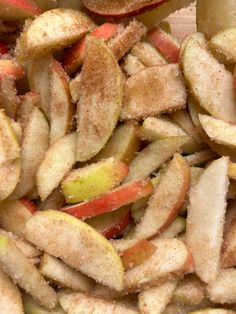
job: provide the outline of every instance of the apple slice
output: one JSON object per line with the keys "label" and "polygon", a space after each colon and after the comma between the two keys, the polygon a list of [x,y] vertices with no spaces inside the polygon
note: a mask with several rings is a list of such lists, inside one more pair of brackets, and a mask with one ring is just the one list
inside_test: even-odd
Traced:
{"label": "apple slice", "polygon": [[72,103],[69,86],[69,79],[67,75],[59,62],[53,59],[50,70],[50,87],[51,91],[50,104],[50,146],[59,139],[69,132],[72,127],[74,112],[75,114],[75,107],[73,103]]}
{"label": "apple slice", "polygon": [[0,40],[0,55],[4,55],[8,53],[9,52],[8,47],[8,46],[4,41]]}
{"label": "apple slice", "polygon": [[49,311],[35,302],[30,296],[24,293],[22,296],[25,314],[66,314],[60,306],[58,306],[53,310]]}
{"label": "apple slice", "polygon": [[212,162],[206,169],[201,176],[199,181],[192,189],[190,195],[190,204],[188,210],[187,225],[187,229],[186,233],[187,237],[187,246],[193,255],[195,267],[195,271],[202,281],[208,283],[216,279],[220,266],[220,257],[223,238],[224,219],[226,207],[226,197],[229,183],[227,174],[229,161],[229,157],[223,157]]}
{"label": "apple slice", "polygon": [[236,232],[236,217],[233,217],[232,221],[228,222],[227,229],[225,230],[224,239],[223,249],[222,256],[222,267],[225,268],[232,267],[236,266],[236,240],[235,242],[236,236],[235,238]]}
{"label": "apple slice", "polygon": [[40,94],[37,92],[29,92],[25,94],[20,96],[20,104],[17,110],[17,119],[19,120],[22,127],[24,130],[28,123],[29,117],[34,109],[36,107],[40,107],[40,103],[41,99]]}
{"label": "apple slice", "polygon": [[186,247],[180,240],[174,239],[159,239],[151,242],[156,246],[156,250],[154,254],[140,265],[132,269],[128,270],[125,274],[125,292],[135,292],[145,288],[149,288],[169,279],[173,279],[177,276],[182,275],[192,270],[192,258]]}
{"label": "apple slice", "polygon": [[187,139],[186,137],[172,137],[174,138],[169,138],[157,140],[150,144],[139,153],[133,160],[130,164],[129,169],[129,173],[124,182],[129,182],[135,180],[144,178],[148,176],[162,166],[162,164],[172,157],[175,152],[181,149]]}
{"label": "apple slice", "polygon": [[120,291],[123,287],[123,268],[122,263],[115,249],[103,236],[90,226],[80,220],[58,211],[48,210],[35,215],[25,223],[25,231],[27,239],[50,254],[61,259],[70,266],[84,273],[95,280],[116,290]]}
{"label": "apple slice", "polygon": [[150,194],[153,192],[153,186],[150,179],[142,179],[144,180],[135,181],[122,185],[115,189],[101,196],[86,202],[81,203],[70,206],[65,207],[61,209],[63,211],[78,218],[82,218],[83,219],[88,218],[109,212],[122,207],[126,205],[130,204],[141,198]]}
{"label": "apple slice", "polygon": [[59,210],[61,207],[65,205],[65,199],[60,186],[58,187],[52,191],[52,192],[45,200],[38,203],[37,205],[39,210],[43,211],[49,209]]}
{"label": "apple slice", "polygon": [[15,85],[15,80],[9,76],[5,76],[0,79],[0,98],[1,108],[3,108],[8,116],[13,119],[15,119],[16,114],[18,106],[19,106],[19,99],[17,95],[17,91]]}
{"label": "apple slice", "polygon": [[[78,68],[82,65],[84,58],[86,42],[85,37],[78,42],[73,45],[65,54],[63,60],[63,65],[65,69],[66,72],[70,75],[76,72]],[[90,33],[91,36],[96,36],[94,37],[99,38],[105,41],[107,41],[116,35],[119,31],[121,27],[117,24],[108,23],[104,23],[91,32]]]}
{"label": "apple slice", "polygon": [[[185,79],[186,79],[192,93],[202,107],[216,118],[232,123],[236,121],[236,111],[233,90],[233,79],[231,74],[225,70],[225,69],[205,48],[201,47],[197,41],[193,39],[190,39],[185,48],[182,58],[182,63]],[[218,97],[214,97],[217,93]],[[222,103],[224,103],[224,107],[222,107]]]}
{"label": "apple slice", "polygon": [[7,313],[22,314],[23,312],[23,306],[22,301],[21,294],[18,288],[8,277],[1,269],[0,272],[0,305],[2,313]]}
{"label": "apple slice", "polygon": [[117,210],[100,215],[87,219],[86,222],[87,223],[102,234],[104,236],[108,239],[110,239],[118,236],[121,235],[124,230],[131,222],[131,218],[130,209],[128,205]]}
{"label": "apple slice", "polygon": [[65,176],[71,169],[75,162],[76,154],[76,145],[77,135],[75,132],[66,135],[53,144],[47,151],[43,160],[38,168],[36,178],[38,190],[41,200],[45,200],[57,186],[58,186]]}
{"label": "apple slice", "polygon": [[158,314],[162,314],[166,307],[169,303],[170,302],[177,284],[177,281],[173,280],[171,281],[167,281],[161,284],[156,287],[151,288],[144,291],[141,291],[138,297],[138,306],[141,313],[149,314],[153,313]]}
{"label": "apple slice", "polygon": [[51,281],[62,287],[70,289],[74,291],[89,292],[93,288],[94,284],[93,280],[79,272],[71,268],[64,263],[60,260],[46,253],[45,253],[41,259],[41,262],[39,268],[40,273],[46,278]]}
{"label": "apple slice", "polygon": [[204,48],[206,51],[208,48],[207,41],[203,33],[197,32],[196,33],[192,33],[186,36],[182,43],[181,44],[179,55],[180,57],[180,63],[182,60],[184,51],[188,43],[191,39],[196,40],[200,46]]}
{"label": "apple slice", "polygon": [[81,79],[81,73],[79,72],[75,77],[75,78],[70,80],[69,84],[70,92],[72,99],[73,103],[77,103],[79,101],[80,95],[80,91],[79,91]]}
{"label": "apple slice", "polygon": [[189,114],[193,123],[197,129],[198,128],[201,126],[199,119],[199,114],[207,114],[207,111],[202,108],[197,102],[192,95],[189,95],[188,100],[188,108]]}
{"label": "apple slice", "polygon": [[37,17],[31,23],[27,23],[17,42],[15,50],[16,58],[22,61],[37,58],[68,46],[82,37],[94,27],[93,22],[84,14],[78,11],[62,8],[47,11]]}
{"label": "apple slice", "polygon": [[[24,72],[23,68],[19,65],[13,60],[9,59],[0,59],[0,78],[4,77],[5,76],[9,76],[15,79],[19,79],[23,77],[25,72]],[[1,7],[1,3],[0,5]]]}
{"label": "apple slice", "polygon": [[128,76],[131,76],[147,68],[146,67],[137,57],[136,57],[129,53],[129,55],[128,53],[124,59],[124,61],[121,66],[124,69]]}
{"label": "apple slice", "polygon": [[187,313],[190,314],[235,314],[236,312],[229,310],[220,308],[216,308],[212,309],[213,308],[206,308],[208,309],[203,309],[192,312]]}
{"label": "apple slice", "polygon": [[125,81],[124,99],[124,103],[121,115],[121,119],[141,119],[151,115],[157,115],[163,112],[168,112],[179,109],[185,108],[186,104],[186,93],[179,66],[175,64],[171,64],[167,65],[164,65],[148,68],[132,76]]}
{"label": "apple slice", "polygon": [[0,3],[0,18],[7,21],[12,20],[20,20],[28,18],[32,18],[36,15],[39,15],[41,12],[40,8],[34,3],[32,1],[26,0],[1,0]]}
{"label": "apple slice", "polygon": [[36,174],[38,167],[44,158],[46,152],[48,148],[49,142],[49,127],[45,117],[41,111],[36,107],[35,107],[28,119],[29,119],[23,133],[23,138],[21,150],[21,171],[20,180],[14,192],[13,193],[16,198],[20,198],[24,196],[31,191],[36,184]]}
{"label": "apple slice", "polygon": [[46,280],[42,277],[37,269],[27,259],[21,252],[14,243],[11,239],[4,235],[0,235],[0,259],[2,268],[17,284],[34,298],[40,304],[48,309],[51,309],[55,307],[57,303],[57,295],[55,291],[47,284]]}
{"label": "apple slice", "polygon": [[177,39],[173,37],[173,36],[166,32],[162,29],[158,27],[154,27],[148,30],[148,38],[149,40],[153,45],[164,57],[168,62],[173,63],[178,63],[179,59],[180,45]]}
{"label": "apple slice", "polygon": [[41,95],[41,100],[39,104],[39,108],[43,111],[49,121],[50,115],[50,97],[51,93],[50,88],[50,69],[53,62],[53,59],[51,55],[46,56],[35,59],[29,65],[28,70],[27,75],[28,73],[28,79],[30,88],[32,92],[37,92]]}
{"label": "apple slice", "polygon": [[182,216],[178,216],[169,226],[167,229],[158,236],[159,240],[161,238],[175,238],[181,233],[185,231],[186,225],[186,220]]}
{"label": "apple slice", "polygon": [[16,137],[17,141],[19,144],[20,145],[21,145],[23,133],[22,127],[20,122],[18,122],[13,119],[9,118],[11,125]]}
{"label": "apple slice", "polygon": [[20,158],[17,158],[17,159],[6,161],[0,164],[0,176],[1,180],[0,189],[0,199],[1,201],[7,199],[12,193],[16,187],[19,181],[21,170],[21,163]]}
{"label": "apple slice", "polygon": [[78,125],[77,129],[78,133],[77,152],[77,161],[86,161],[93,157],[102,149],[112,133],[118,121],[122,103],[122,78],[120,69],[117,63],[107,45],[97,38],[88,36],[86,43],[86,50],[84,63],[81,76],[80,89],[80,99],[77,113],[78,115]]}
{"label": "apple slice", "polygon": [[207,115],[205,115],[199,114],[199,118],[201,125],[202,126],[204,130],[211,139],[212,140],[220,144],[228,146],[232,148],[236,148],[236,142],[235,138],[236,134],[236,125],[231,124],[226,122]]}
{"label": "apple slice", "polygon": [[77,313],[83,313],[85,310],[88,313],[103,313],[124,314],[138,314],[138,311],[125,306],[121,303],[106,300],[95,297],[91,295],[87,295],[82,293],[71,293],[61,292],[59,295],[59,301],[64,310],[68,313],[74,314]]}
{"label": "apple slice", "polygon": [[137,42],[133,47],[131,50],[131,54],[136,57],[147,67],[166,64],[166,62],[164,58],[162,56],[152,45],[147,42]]}
{"label": "apple slice", "polygon": [[62,188],[67,204],[76,203],[88,200],[106,193],[113,188],[120,184],[120,183],[125,177],[128,173],[128,166],[122,162],[118,159],[111,157],[85,167],[73,170],[66,178],[62,183]]}
{"label": "apple slice", "polygon": [[140,41],[142,37],[146,34],[146,27],[141,23],[135,20],[132,20],[124,30],[112,39],[109,41],[108,45],[112,51],[116,59],[119,60],[123,58],[131,49],[136,43]]}
{"label": "apple slice", "polygon": [[212,160],[217,157],[217,154],[213,151],[209,149],[208,149],[206,150],[205,150],[198,152],[195,153],[184,157],[187,162],[189,165],[190,166],[194,166],[203,164]]}
{"label": "apple slice", "polygon": [[135,244],[127,249],[122,253],[122,260],[124,267],[126,271],[140,265],[146,260],[152,256],[156,250],[156,249],[155,245],[150,242],[146,240],[141,240]]}
{"label": "apple slice", "polygon": [[[137,226],[135,231],[134,238],[138,238],[145,239],[151,238],[163,232],[173,221],[176,217],[180,211],[182,207],[189,189],[190,183],[190,172],[189,167],[184,159],[180,154],[176,154],[172,160],[166,172],[162,177],[159,185],[155,189],[154,193],[151,197],[149,201],[145,212],[140,223]],[[165,200],[168,199],[168,202]]]}

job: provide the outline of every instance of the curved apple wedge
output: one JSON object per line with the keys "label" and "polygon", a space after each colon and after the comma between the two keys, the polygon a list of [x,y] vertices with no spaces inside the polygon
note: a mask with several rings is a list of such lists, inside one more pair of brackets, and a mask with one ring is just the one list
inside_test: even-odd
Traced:
{"label": "curved apple wedge", "polygon": [[53,310],[49,311],[44,307],[41,306],[32,299],[29,295],[25,294],[24,293],[22,297],[23,299],[23,303],[25,314],[65,314],[64,310],[59,306],[58,306]]}
{"label": "curved apple wedge", "polygon": [[68,46],[78,40],[93,28],[94,26],[93,22],[84,14],[75,10],[59,8],[47,11],[40,15],[34,20],[31,22],[26,24],[24,29],[19,38],[16,45],[15,52],[17,59],[22,60],[27,60],[42,56]]}
{"label": "curved apple wedge", "polygon": [[122,104],[122,89],[123,85],[121,72],[119,66],[112,53],[105,43],[94,37],[88,36],[86,43],[85,58],[81,75],[80,90],[80,98],[78,108],[78,124],[77,161],[85,161],[95,156],[104,146],[111,135],[118,121]]}
{"label": "curved apple wedge", "polygon": [[[191,91],[201,106],[208,112],[217,118],[229,122],[236,122],[236,110],[233,89],[233,78],[231,73],[227,72],[223,66],[203,47],[201,47],[195,38],[191,38],[186,45],[186,46],[182,55],[182,66],[184,71],[184,75],[186,79]],[[221,106],[223,102],[225,106]]]}
{"label": "curved apple wedge", "polygon": [[16,158],[18,159],[10,160],[0,164],[0,176],[1,180],[0,187],[0,201],[4,200],[11,195],[14,190],[16,187],[19,181],[21,170],[21,162],[20,158]]}
{"label": "curved apple wedge", "polygon": [[33,243],[50,254],[61,259],[70,266],[84,273],[98,282],[108,286],[119,291],[123,289],[123,276],[124,272],[121,260],[113,246],[99,233],[94,229],[85,223],[67,214],[58,211],[48,210],[35,215],[25,223],[25,230],[26,238]]}
{"label": "curved apple wedge", "polygon": [[226,205],[226,199],[229,182],[227,174],[229,162],[229,157],[223,157],[214,161],[205,169],[198,182],[192,189],[190,195],[190,204],[188,209],[187,226],[186,237],[187,235],[187,245],[193,255],[196,273],[200,278],[203,281],[207,283],[215,279],[218,273],[220,266],[220,258],[223,239],[223,233]]}
{"label": "curved apple wedge", "polygon": [[177,153],[172,160],[166,172],[161,179],[160,184],[156,188],[153,195],[150,199],[148,203],[147,208],[141,221],[138,225],[133,236],[135,238],[147,239],[159,234],[165,230],[173,221],[176,217],[180,211],[183,205],[190,186],[190,172],[188,164],[182,156]]}

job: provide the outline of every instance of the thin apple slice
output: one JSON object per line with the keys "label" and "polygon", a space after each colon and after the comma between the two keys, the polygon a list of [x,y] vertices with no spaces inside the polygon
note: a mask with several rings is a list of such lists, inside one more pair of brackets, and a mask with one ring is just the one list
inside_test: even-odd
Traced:
{"label": "thin apple slice", "polygon": [[34,3],[32,1],[26,0],[1,0],[0,5],[0,18],[7,21],[12,20],[20,20],[28,18],[32,18],[36,15],[39,15],[41,12],[40,8]]}
{"label": "thin apple slice", "polygon": [[146,210],[142,218],[141,222],[137,225],[134,236],[136,238],[146,239],[151,238],[163,232],[173,221],[176,217],[180,211],[184,203],[190,184],[190,172],[189,167],[184,159],[180,154],[176,154],[172,160],[166,172],[161,179],[160,184],[156,188],[148,203]]}
{"label": "thin apple slice", "polygon": [[64,310],[59,306],[58,306],[53,310],[49,311],[45,308],[35,302],[29,295],[25,294],[23,294],[22,297],[25,314],[65,314]]}
{"label": "thin apple slice", "polygon": [[73,103],[72,103],[69,86],[69,79],[66,73],[58,61],[54,60],[51,65],[50,72],[50,87],[51,91],[50,104],[50,146],[59,139],[69,132],[72,127],[74,112],[75,114],[75,107]]}
{"label": "thin apple slice", "polygon": [[32,61],[29,65],[27,74],[28,76],[29,85],[32,92],[37,92],[41,95],[41,100],[39,104],[39,108],[42,109],[42,110],[48,119],[49,121],[50,115],[50,97],[51,93],[50,88],[50,69],[53,62],[53,59],[51,55],[48,55],[43,57],[37,58],[38,59]]}
{"label": "thin apple slice", "polygon": [[10,120],[11,125],[16,137],[17,141],[19,144],[20,145],[21,145],[23,133],[22,127],[20,122],[16,121],[13,119],[9,118]]}
{"label": "thin apple slice", "polygon": [[46,278],[51,281],[54,282],[61,287],[67,288],[75,291],[88,292],[92,289],[94,285],[94,281],[88,277],[81,273],[71,268],[60,260],[46,253],[42,257],[39,269],[40,273]]}
{"label": "thin apple slice", "polygon": [[93,22],[84,14],[78,11],[62,8],[47,11],[40,15],[31,22],[26,24],[23,31],[18,39],[15,51],[16,58],[22,61],[37,58],[65,47],[80,39],[82,37],[94,27]]}
{"label": "thin apple slice", "polygon": [[186,104],[186,93],[179,66],[175,64],[171,64],[167,65],[162,65],[148,68],[132,76],[125,82],[124,99],[124,105],[121,114],[121,119],[141,119],[151,115],[156,115],[164,112],[168,112],[179,109],[185,108]]}
{"label": "thin apple slice", "polygon": [[230,310],[219,308],[206,308],[208,309],[203,309],[192,312],[187,313],[189,314],[235,314],[236,312]]}
{"label": "thin apple slice", "polygon": [[180,55],[180,63],[182,60],[184,51],[188,43],[191,39],[193,39],[197,41],[199,45],[207,50],[208,46],[207,45],[207,41],[203,33],[197,32],[196,33],[192,33],[186,36],[182,43],[181,44],[179,55]]}
{"label": "thin apple slice", "polygon": [[118,121],[122,103],[122,78],[120,69],[117,63],[107,45],[97,38],[88,36],[86,43],[86,50],[80,85],[80,97],[77,114],[78,114],[78,124],[77,161],[85,161],[95,156],[105,145],[112,133]]}
{"label": "thin apple slice", "polygon": [[198,152],[195,153],[184,157],[187,162],[189,165],[190,166],[194,166],[203,164],[212,160],[216,158],[217,156],[217,154],[213,151],[209,149],[205,150]]}
{"label": "thin apple slice", "polygon": [[178,216],[170,225],[167,229],[158,236],[158,238],[175,238],[181,233],[185,231],[186,225],[186,220],[182,216]]}
{"label": "thin apple slice", "polygon": [[1,59],[0,62],[0,76],[1,78],[5,76],[9,76],[15,79],[19,79],[23,77],[24,76],[24,72],[23,68],[19,65],[13,60],[9,59]]}
{"label": "thin apple slice", "polygon": [[227,224],[227,229],[225,225],[225,229],[226,228],[224,236],[224,240],[222,256],[222,267],[225,268],[232,267],[236,266],[236,221],[236,217],[233,217],[232,221],[228,222],[226,220]]}
{"label": "thin apple slice", "polygon": [[34,109],[36,107],[40,107],[40,94],[37,92],[29,92],[25,94],[20,96],[20,104],[17,111],[17,119],[19,120],[22,127],[24,130],[28,123],[29,117]]}
{"label": "thin apple slice", "polygon": [[179,276],[191,271],[193,266],[192,263],[192,258],[186,247],[180,240],[174,239],[160,239],[151,242],[156,246],[156,250],[154,254],[140,265],[132,269],[128,270],[125,274],[125,291],[130,292],[135,292],[141,290],[145,288],[149,288],[169,279],[173,279]]}
{"label": "thin apple slice", "polygon": [[19,98],[18,98],[16,89],[15,85],[15,81],[12,77],[5,76],[0,79],[0,100],[1,108],[3,108],[8,116],[13,119],[15,119],[16,114],[18,106],[19,106]]}
{"label": "thin apple slice", "polygon": [[227,303],[231,304],[236,302],[236,269],[232,268],[228,268],[229,269],[221,270],[215,280],[208,284],[207,289],[207,291],[211,301],[222,304]]}
{"label": "thin apple slice", "polygon": [[29,119],[23,133],[23,138],[21,150],[21,169],[20,180],[13,194],[16,198],[20,198],[24,196],[31,191],[36,184],[36,174],[38,167],[44,158],[46,152],[48,148],[49,142],[49,127],[45,117],[41,111],[36,107],[35,107],[28,119]]}
{"label": "thin apple slice", "polygon": [[110,190],[118,186],[128,173],[128,166],[122,162],[118,159],[111,157],[85,167],[73,170],[62,182],[62,188],[67,204],[76,203],[89,200],[95,197],[97,197],[108,192]]}
{"label": "thin apple slice", "polygon": [[37,205],[39,210],[43,211],[46,210],[51,209],[58,210],[63,206],[65,205],[65,199],[60,186],[58,187],[52,191],[52,192],[45,200],[38,203]]}
{"label": "thin apple slice", "polygon": [[[184,75],[193,94],[203,108],[217,118],[229,122],[236,122],[236,110],[233,91],[233,79],[231,74],[225,70],[225,69],[206,49],[202,48],[196,40],[190,39],[185,48],[182,58],[182,64],[184,72]],[[218,97],[214,97],[217,93]],[[224,107],[222,107],[222,103],[224,103]]]}
{"label": "thin apple slice", "polygon": [[18,288],[8,277],[1,269],[0,272],[0,305],[2,313],[7,313],[22,314],[23,312],[23,306],[22,301],[21,294]]}
{"label": "thin apple slice", "polygon": [[122,185],[115,189],[101,196],[86,202],[81,203],[65,207],[61,209],[63,211],[78,218],[82,218],[83,219],[88,218],[109,212],[122,207],[126,205],[130,204],[143,197],[147,196],[153,192],[153,186],[150,179],[139,180],[130,182]]}
{"label": "thin apple slice", "polygon": [[190,204],[188,209],[187,226],[187,245],[193,255],[195,267],[195,271],[202,281],[207,283],[216,279],[220,266],[220,257],[223,238],[224,219],[226,207],[226,197],[229,183],[227,174],[229,161],[228,157],[223,157],[212,162],[206,169],[201,176],[198,182],[191,191],[190,196]]}
{"label": "thin apple slice", "polygon": [[48,150],[45,155],[45,157],[38,168],[36,177],[38,190],[40,196],[42,200],[45,200],[57,186],[58,186],[65,176],[71,169],[75,162],[76,156],[76,147],[77,135],[75,132],[66,135],[53,144]]}
{"label": "thin apple slice", "polygon": [[235,141],[236,133],[236,124],[231,124],[221,120],[215,118],[211,116],[199,114],[199,118],[201,125],[202,126],[204,130],[211,139],[212,140],[220,144],[228,146],[232,148],[236,148],[236,139]]}
{"label": "thin apple slice", "polygon": [[124,61],[121,66],[127,74],[129,76],[131,76],[147,68],[146,67],[137,57],[136,57],[129,53],[129,55],[128,53],[124,59]]}
{"label": "thin apple slice", "polygon": [[168,138],[160,140],[157,140],[150,144],[145,148],[134,158],[129,167],[129,173],[124,182],[129,182],[135,180],[144,178],[148,176],[162,166],[162,164],[172,157],[175,152],[181,149],[181,148],[185,143],[187,139],[186,137],[175,137],[171,138]]}
{"label": "thin apple slice", "polygon": [[125,306],[122,303],[100,299],[96,297],[87,295],[82,293],[69,293],[63,292],[59,294],[59,301],[64,310],[68,313],[74,314],[79,313],[83,313],[86,309],[87,313],[103,313],[124,314],[138,314],[138,311]]}
{"label": "thin apple slice", "polygon": [[189,114],[194,125],[197,129],[200,125],[201,126],[199,119],[199,114],[207,114],[207,111],[200,106],[197,102],[195,98],[191,95],[189,95],[188,98],[188,108]]}
{"label": "thin apple slice", "polygon": [[116,290],[120,291],[123,287],[123,268],[122,263],[115,249],[103,236],[90,226],[80,220],[58,211],[48,210],[35,215],[25,223],[25,228],[26,238],[33,243],[50,254],[61,259],[67,264],[73,268],[82,272],[95,280]]}
{"label": "thin apple slice", "polygon": [[156,287],[151,288],[141,292],[140,293],[138,297],[138,306],[141,313],[148,314],[162,314],[166,307],[169,303],[170,302],[177,284],[177,281],[173,280],[171,281],[167,281],[163,283]]}
{"label": "thin apple slice", "polygon": [[75,77],[75,78],[70,80],[69,84],[70,92],[72,99],[73,103],[77,103],[79,101],[80,95],[80,91],[79,91],[81,79],[81,73],[79,72]]}
{"label": "thin apple slice", "polygon": [[1,180],[0,189],[0,199],[1,201],[7,199],[12,193],[15,189],[19,181],[21,170],[21,163],[20,158],[12,160],[6,161],[0,164],[0,176]]}

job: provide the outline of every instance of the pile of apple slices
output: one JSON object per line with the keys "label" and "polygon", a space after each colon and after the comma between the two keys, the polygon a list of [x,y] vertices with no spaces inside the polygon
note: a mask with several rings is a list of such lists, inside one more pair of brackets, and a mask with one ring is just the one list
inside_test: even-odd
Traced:
{"label": "pile of apple slices", "polygon": [[[192,0],[105,0],[83,1],[0,0],[0,234],[0,314],[76,314],[80,313],[149,314],[236,314],[236,72],[233,67],[236,62],[236,25],[232,25],[230,4],[219,1],[197,1],[197,19],[200,32],[187,35],[183,42],[172,36],[169,24],[161,21],[172,13],[191,4]],[[220,33],[214,16],[214,25],[208,25],[204,19],[204,12],[215,12],[220,22]]]}

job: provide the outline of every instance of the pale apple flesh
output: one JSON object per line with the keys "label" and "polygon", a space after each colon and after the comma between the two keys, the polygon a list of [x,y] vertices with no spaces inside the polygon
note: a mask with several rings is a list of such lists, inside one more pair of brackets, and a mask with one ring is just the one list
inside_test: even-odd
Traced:
{"label": "pale apple flesh", "polygon": [[144,64],[136,57],[131,54],[126,55],[126,56],[122,65],[123,70],[124,69],[128,76],[131,76],[139,72],[140,71],[144,70],[146,68]]}
{"label": "pale apple flesh", "polygon": [[19,79],[23,77],[25,73],[22,67],[15,62],[14,60],[9,59],[1,59],[0,62],[0,77],[6,76],[10,76],[14,78],[15,79]]}

